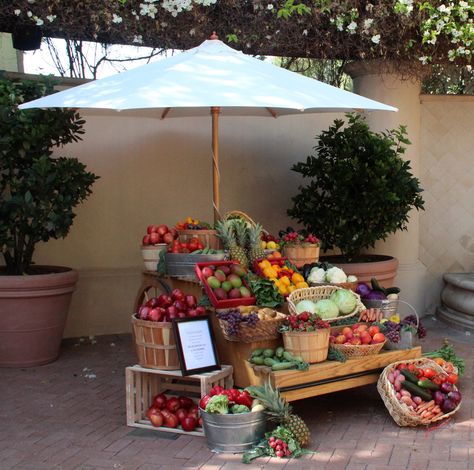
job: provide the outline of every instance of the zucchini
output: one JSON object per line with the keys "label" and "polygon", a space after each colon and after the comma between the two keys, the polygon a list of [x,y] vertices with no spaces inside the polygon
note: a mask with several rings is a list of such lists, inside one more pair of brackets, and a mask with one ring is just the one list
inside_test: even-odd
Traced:
{"label": "zucchini", "polygon": [[270,349],[265,349],[263,352],[263,356],[267,358],[270,358],[274,356],[274,350],[269,348]]}
{"label": "zucchini", "polygon": [[382,292],[385,295],[387,295],[386,289],[380,285],[376,278],[372,277],[374,278],[371,278],[371,285],[373,290],[376,291]]}
{"label": "zucchini", "polygon": [[250,362],[256,365],[263,365],[264,363],[264,357],[262,356],[256,356],[251,358]]}
{"label": "zucchini", "polygon": [[297,365],[293,362],[288,362],[287,361],[278,363],[272,365],[272,370],[274,371],[285,370],[289,369],[296,368]]}
{"label": "zucchini", "polygon": [[399,294],[401,290],[397,287],[390,287],[385,289],[386,295],[393,294]]}
{"label": "zucchini", "polygon": [[278,358],[282,358],[285,351],[283,347],[278,347],[275,351],[275,356]]}
{"label": "zucchini", "polygon": [[428,401],[432,400],[432,396],[430,392],[407,380],[403,382],[402,381],[401,387],[413,394],[414,395],[418,396],[423,399],[423,400]]}
{"label": "zucchini", "polygon": [[418,384],[418,380],[419,380],[417,376],[413,374],[407,369],[401,369],[400,371],[403,376],[405,376],[406,379],[415,384]]}
{"label": "zucchini", "polygon": [[265,357],[264,361],[264,365],[271,367],[272,366],[277,363],[276,362],[274,359],[273,359],[269,357]]}
{"label": "zucchini", "polygon": [[265,349],[259,348],[261,349],[257,349],[253,350],[251,355],[252,357],[261,356],[263,354],[264,350]]}
{"label": "zucchini", "polygon": [[440,389],[440,387],[430,380],[428,379],[422,379],[424,380],[419,380],[417,383],[418,386],[424,389],[426,389],[436,391]]}

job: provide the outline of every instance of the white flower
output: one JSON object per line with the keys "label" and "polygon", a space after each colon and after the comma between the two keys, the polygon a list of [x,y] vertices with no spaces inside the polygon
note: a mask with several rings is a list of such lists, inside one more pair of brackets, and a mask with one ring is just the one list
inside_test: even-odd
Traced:
{"label": "white flower", "polygon": [[419,57],[419,60],[423,63],[421,64],[425,65],[429,62],[429,58],[426,56],[421,56],[423,57]]}
{"label": "white flower", "polygon": [[21,10],[17,9],[15,9],[14,12],[15,15],[18,16],[21,14]]}
{"label": "white flower", "polygon": [[57,17],[57,15],[49,15],[45,18],[47,18],[49,22],[53,22]]}
{"label": "white flower", "polygon": [[302,35],[307,36],[308,34],[308,30],[306,29],[304,29],[302,33]]}
{"label": "white flower", "polygon": [[374,19],[370,18],[364,20],[363,29],[365,30],[369,30],[371,27],[374,21]]}
{"label": "white flower", "polygon": [[112,22],[118,24],[122,23],[123,19],[122,17],[114,13],[113,15]]}
{"label": "white flower", "polygon": [[374,6],[373,4],[369,3],[368,2],[365,8],[367,12],[368,10],[369,12],[373,10]]}
{"label": "white flower", "polygon": [[135,35],[132,41],[135,43],[143,44],[143,40],[142,35]]}
{"label": "white flower", "polygon": [[267,7],[268,10],[273,10],[274,6],[272,4],[268,4]]}
{"label": "white flower", "polygon": [[189,31],[189,35],[192,36],[196,35],[195,34],[195,29],[193,28]]}
{"label": "white flower", "polygon": [[357,29],[357,23],[353,21],[347,26],[347,30],[351,33],[349,34],[355,34],[355,30]]}
{"label": "white flower", "polygon": [[42,26],[44,23],[44,21],[40,18],[36,18],[35,21],[37,26]]}
{"label": "white flower", "polygon": [[34,14],[30,11],[28,11],[27,14],[27,16],[31,18],[33,15]]}
{"label": "white flower", "polygon": [[371,41],[376,44],[379,44],[380,42],[380,34],[378,34],[373,36],[372,35]]}

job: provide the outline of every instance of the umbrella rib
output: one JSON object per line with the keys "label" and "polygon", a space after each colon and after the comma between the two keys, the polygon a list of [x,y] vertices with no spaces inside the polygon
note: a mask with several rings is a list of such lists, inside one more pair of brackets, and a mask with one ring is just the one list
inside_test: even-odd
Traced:
{"label": "umbrella rib", "polygon": [[166,107],[162,113],[161,118],[162,120],[166,117],[169,112],[171,108],[169,107],[167,107],[167,109]]}
{"label": "umbrella rib", "polygon": [[270,113],[272,117],[276,119],[278,117],[277,113],[271,108],[267,107],[265,109]]}

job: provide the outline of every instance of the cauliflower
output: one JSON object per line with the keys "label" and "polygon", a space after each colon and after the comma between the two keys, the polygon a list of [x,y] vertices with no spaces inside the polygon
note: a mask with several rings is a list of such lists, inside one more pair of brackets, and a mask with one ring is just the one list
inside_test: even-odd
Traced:
{"label": "cauliflower", "polygon": [[319,268],[315,267],[313,268],[312,268],[308,276],[307,281],[310,283],[321,283],[325,282],[325,276],[326,272],[323,268]]}
{"label": "cauliflower", "polygon": [[229,414],[229,398],[225,395],[215,395],[209,400],[206,406],[205,411],[208,413],[225,414]]}
{"label": "cauliflower", "polygon": [[246,413],[250,412],[250,410],[247,406],[243,405],[238,404],[231,406],[231,413],[235,414]]}
{"label": "cauliflower", "polygon": [[343,270],[337,267],[333,267],[326,271],[326,281],[332,284],[340,283],[344,283],[347,282],[347,277]]}
{"label": "cauliflower", "polygon": [[354,275],[350,275],[348,276],[347,277],[347,282],[357,282],[358,280],[358,278]]}

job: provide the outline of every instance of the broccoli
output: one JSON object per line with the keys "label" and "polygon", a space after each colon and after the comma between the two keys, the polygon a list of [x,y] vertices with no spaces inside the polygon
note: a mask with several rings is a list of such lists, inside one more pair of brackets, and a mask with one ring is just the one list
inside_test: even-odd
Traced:
{"label": "broccoli", "polygon": [[230,412],[234,414],[246,413],[250,412],[250,410],[247,406],[238,404],[231,406]]}
{"label": "broccoli", "polygon": [[229,398],[225,395],[214,395],[208,402],[205,409],[206,413],[225,414],[229,414]]}

